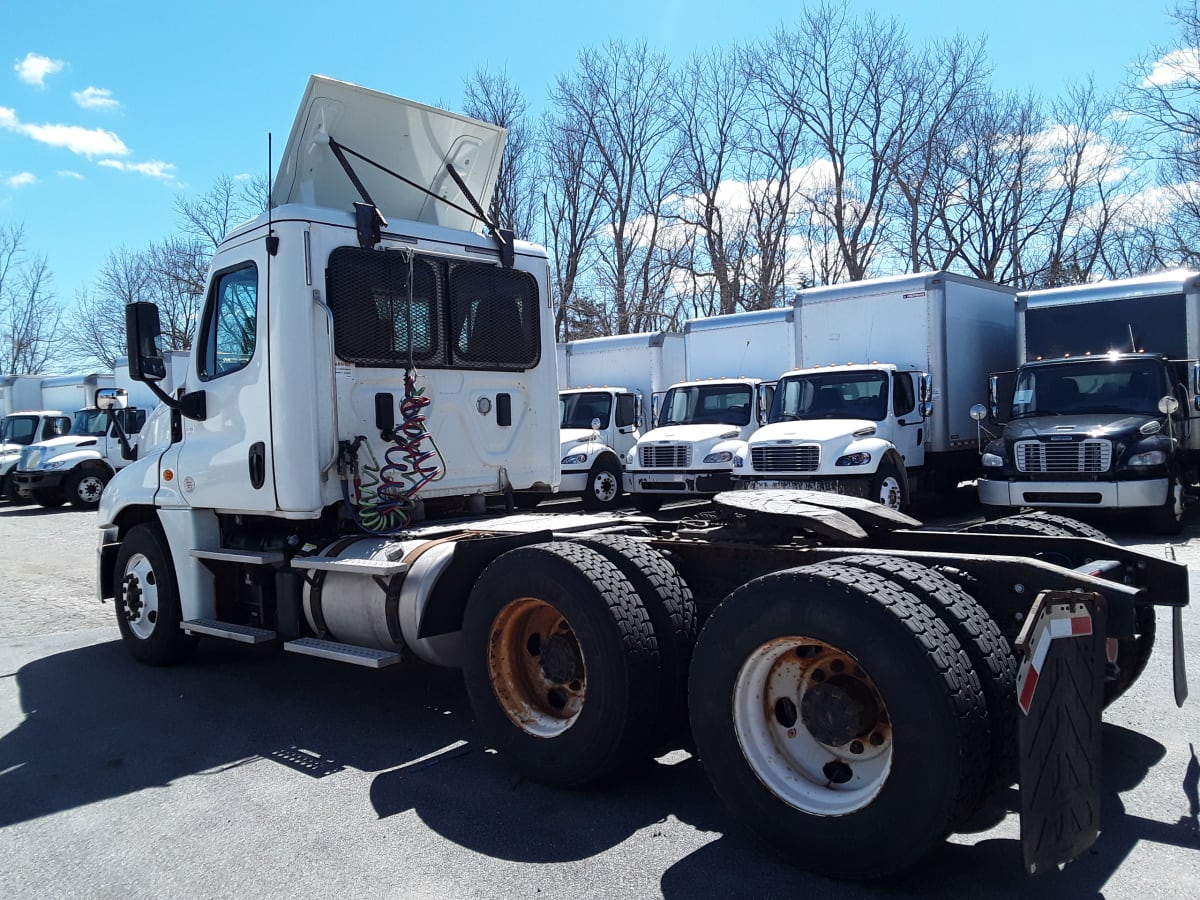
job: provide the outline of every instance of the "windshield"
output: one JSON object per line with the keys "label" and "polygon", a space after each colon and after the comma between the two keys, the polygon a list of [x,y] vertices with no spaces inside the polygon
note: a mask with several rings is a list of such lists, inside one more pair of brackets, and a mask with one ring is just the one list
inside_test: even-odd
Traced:
{"label": "windshield", "polygon": [[1058,415],[1097,412],[1106,412],[1157,415],[1159,400],[1170,392],[1161,366],[1150,360],[1105,361],[1097,359],[1073,364],[1056,364],[1048,366],[1029,366],[1019,372],[1013,396],[1013,419],[1041,415]]}
{"label": "windshield", "polygon": [[78,411],[69,434],[76,436],[104,436],[107,432],[109,421],[109,415],[107,410],[98,410],[91,409]]}
{"label": "windshield", "polygon": [[39,418],[35,416],[25,416],[9,415],[0,420],[0,443],[8,443],[24,445],[28,445],[33,442]]}
{"label": "windshield", "polygon": [[742,426],[749,424],[752,404],[752,386],[742,384],[714,384],[673,387],[667,392],[658,421],[658,427],[676,424],[719,424]]}
{"label": "windshield", "polygon": [[778,383],[768,421],[772,423],[790,421],[831,418],[836,419],[851,418],[881,421],[887,417],[887,375],[880,371],[860,372],[833,372],[785,377]]}
{"label": "windshield", "polygon": [[608,427],[612,403],[611,395],[604,392],[578,393],[560,395],[560,428],[591,428],[593,419],[599,419],[601,429]]}

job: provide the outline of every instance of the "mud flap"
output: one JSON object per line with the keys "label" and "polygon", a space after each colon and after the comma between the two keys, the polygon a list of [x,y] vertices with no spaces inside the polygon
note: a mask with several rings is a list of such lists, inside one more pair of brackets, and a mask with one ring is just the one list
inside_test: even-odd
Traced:
{"label": "mud flap", "polygon": [[1016,644],[1023,655],[1018,675],[1021,836],[1025,868],[1030,875],[1055,869],[1079,856],[1093,844],[1099,833],[1101,758],[1101,720],[1105,650],[1105,603],[1099,594],[1047,590],[1037,597]]}

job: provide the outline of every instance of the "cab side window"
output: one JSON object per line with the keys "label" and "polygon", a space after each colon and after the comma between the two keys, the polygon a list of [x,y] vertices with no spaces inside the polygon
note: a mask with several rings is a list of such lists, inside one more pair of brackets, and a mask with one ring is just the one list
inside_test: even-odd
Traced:
{"label": "cab side window", "polygon": [[617,406],[616,423],[617,427],[626,427],[636,424],[637,414],[637,399],[635,395],[631,394],[622,394],[617,396]]}
{"label": "cab side window", "polygon": [[257,267],[251,262],[220,273],[214,277],[205,309],[202,332],[198,344],[197,366],[200,379],[206,381],[237,371],[248,365],[254,354],[256,342],[257,293],[258,283]]}
{"label": "cab side window", "polygon": [[895,416],[902,416],[911,412],[915,409],[916,403],[913,385],[913,376],[908,373],[893,373],[894,390],[893,395],[893,408]]}

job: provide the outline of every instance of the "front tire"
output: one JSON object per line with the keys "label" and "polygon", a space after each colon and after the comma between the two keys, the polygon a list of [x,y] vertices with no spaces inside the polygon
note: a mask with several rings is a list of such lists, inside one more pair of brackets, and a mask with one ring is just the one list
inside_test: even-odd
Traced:
{"label": "front tire", "polygon": [[21,503],[22,499],[18,493],[12,471],[4,476],[0,485],[0,492],[4,498],[11,504],[15,505]]}
{"label": "front tire", "polygon": [[689,693],[693,734],[706,774],[730,811],[806,869],[837,877],[863,879],[881,877],[912,865],[938,844],[975,801],[987,773],[987,709],[963,649],[940,618],[910,595],[871,573],[832,564],[817,564],[767,575],[747,583],[724,599],[702,628],[693,660]]}
{"label": "front tire", "polygon": [[78,471],[72,474],[66,482],[65,491],[66,496],[74,507],[87,510],[93,510],[98,507],[102,493],[111,476],[106,473],[94,469]]}
{"label": "front tire", "polygon": [[463,624],[463,672],[466,689],[485,743],[497,749],[506,763],[530,780],[558,786],[579,786],[597,780],[637,758],[648,745],[659,704],[660,677],[657,645],[649,616],[630,582],[598,552],[585,546],[566,543],[545,543],[514,549],[499,556],[480,575],[470,593]]}
{"label": "front tire", "polygon": [[1149,529],[1152,533],[1165,536],[1175,536],[1181,532],[1184,508],[1184,491],[1183,486],[1177,477],[1172,477],[1168,485],[1167,495],[1163,505],[1150,510],[1148,517],[1148,523]]}
{"label": "front tire", "polygon": [[177,580],[165,537],[155,525],[143,524],[132,528],[122,542],[115,564],[115,603],[119,630],[127,649],[134,658],[146,664],[158,666],[171,665],[185,661],[195,649],[197,638],[181,631],[182,612]]}
{"label": "front tire", "polygon": [[869,499],[898,512],[906,511],[909,503],[908,484],[904,471],[888,458],[881,463],[871,482]]}
{"label": "front tire", "polygon": [[614,509],[620,504],[622,492],[622,474],[619,464],[610,457],[601,457],[593,466],[589,473],[585,490],[582,497],[582,502],[585,509],[591,511],[606,511]]}

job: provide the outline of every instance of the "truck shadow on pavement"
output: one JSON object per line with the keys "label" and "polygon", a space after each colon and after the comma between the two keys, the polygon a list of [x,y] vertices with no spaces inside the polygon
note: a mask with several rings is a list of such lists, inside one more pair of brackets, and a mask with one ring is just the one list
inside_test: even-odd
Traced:
{"label": "truck shadow on pavement", "polygon": [[918,869],[881,885],[836,883],[798,870],[764,850],[725,815],[695,759],[681,752],[643,766],[591,791],[559,791],[521,780],[478,740],[458,672],[416,664],[376,673],[267,651],[206,643],[191,666],[155,670],[136,664],[115,640],[41,658],[15,672],[24,719],[0,739],[0,828],[252,761],[271,760],[318,780],[349,767],[373,774],[368,801],[379,821],[412,810],[431,830],[457,844],[492,858],[533,863],[585,860],[638,835],[640,841],[663,840],[661,855],[672,853],[671,833],[685,827],[723,836],[670,865],[660,883],[665,896],[778,894],[805,888],[837,896],[930,895],[959,896],[967,883],[978,896],[1096,896],[1142,840],[1200,849],[1196,820],[1199,767],[1194,756],[1178,780],[1192,814],[1175,823],[1126,814],[1120,795],[1138,785],[1164,754],[1164,747],[1143,735],[1112,725],[1104,726],[1103,834],[1088,855],[1060,872],[1028,880],[1021,870],[1020,846],[1011,827],[999,838],[986,833],[1018,803],[1015,789],[1001,793],[974,825],[985,836],[975,844],[947,843]]}

